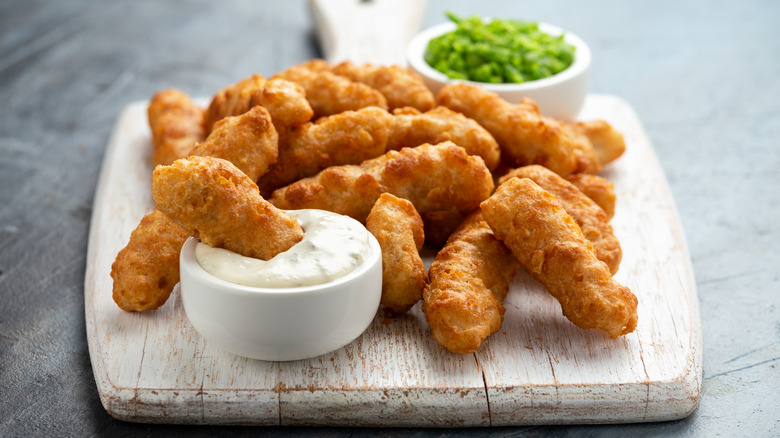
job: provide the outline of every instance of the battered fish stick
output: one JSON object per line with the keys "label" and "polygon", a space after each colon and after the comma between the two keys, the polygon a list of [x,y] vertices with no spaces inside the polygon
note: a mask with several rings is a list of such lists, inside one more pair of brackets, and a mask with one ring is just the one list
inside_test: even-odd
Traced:
{"label": "battered fish stick", "polygon": [[180,158],[187,156],[197,143],[205,139],[205,132],[203,127],[205,110],[192,102],[188,95],[178,89],[167,89],[156,93],[151,100],[147,111],[149,124],[151,129],[153,149],[153,165],[167,165]]}
{"label": "battered fish stick", "polygon": [[390,151],[379,157],[365,161],[358,166],[336,166],[326,169],[313,177],[303,179],[273,192],[271,202],[279,208],[286,209],[319,208],[348,215],[364,223],[371,207],[382,192],[386,192],[411,201],[423,219],[426,238],[432,243],[442,243],[468,213],[476,209],[480,202],[489,196],[494,187],[491,174],[480,157],[468,155],[464,149],[450,142],[444,142],[437,145],[426,144],[413,148],[405,148],[400,151]]}
{"label": "battered fish stick", "polygon": [[383,270],[381,303],[391,316],[408,312],[422,297],[422,293],[429,280],[419,252],[424,242],[424,235],[422,219],[411,202],[396,197],[388,193],[383,193],[376,202],[366,220],[366,227],[376,238],[381,247]]}
{"label": "battered fish stick", "polygon": [[470,156],[463,148],[448,141],[435,145],[426,144],[413,148],[406,148],[399,151],[390,151],[382,157],[364,162],[360,165],[377,178],[387,192],[411,201],[423,218],[426,238],[433,244],[443,243],[466,216],[478,207],[479,203],[490,195],[494,187],[492,176],[480,156]]}
{"label": "battered fish stick", "polygon": [[126,311],[143,311],[156,309],[165,303],[173,289],[179,281],[179,253],[184,242],[190,236],[183,228],[169,221],[167,217],[157,209],[142,218],[139,224],[132,233],[128,244],[118,254],[111,268],[111,276],[113,280],[113,299],[120,308]]}
{"label": "battered fish stick", "polygon": [[[112,267],[114,301],[123,309],[129,311],[141,311],[154,309],[164,304],[179,279],[179,252],[189,233],[158,210],[154,211],[143,218],[131,235],[127,246],[119,252]],[[277,158],[277,135],[267,111],[261,107],[256,107],[243,115],[224,119],[217,123],[214,130],[204,142],[196,146],[192,154],[214,156],[232,161],[252,178],[266,171],[269,165]]]}
{"label": "battered fish stick", "polygon": [[596,175],[586,174],[574,174],[568,176],[566,179],[573,184],[582,192],[590,198],[601,207],[610,219],[614,216],[615,211],[616,197],[613,183],[605,178]]}
{"label": "battered fish stick", "polygon": [[263,199],[253,181],[230,162],[218,158],[193,156],[178,160],[169,166],[159,166],[153,171],[152,194],[156,206],[172,221],[180,225],[191,235],[213,247],[221,247],[245,256],[266,260],[288,249],[302,239],[302,229],[299,223]]}
{"label": "battered fish stick", "polygon": [[433,108],[435,104],[435,99],[433,94],[425,85],[421,77],[409,69],[398,66],[384,66],[367,64],[359,65],[346,61],[331,68],[332,72],[358,82],[363,83],[379,91],[386,98],[389,110],[402,107],[412,107],[422,111],[427,111]]}
{"label": "battered fish stick", "polygon": [[500,150],[498,144],[489,132],[475,121],[444,107],[438,107],[424,113],[416,113],[409,111],[407,106],[396,111],[392,123],[390,135],[387,146],[387,150],[399,150],[405,147],[414,147],[426,143],[434,144],[446,141],[450,141],[462,147],[471,155],[478,155],[483,158],[488,169],[492,171],[496,168],[500,160]]}
{"label": "battered fish stick", "polygon": [[578,327],[601,329],[614,338],[634,331],[637,323],[637,298],[628,288],[617,283],[612,277],[606,264],[596,258],[592,245],[583,235],[576,223],[552,195],[527,178],[511,178],[499,186],[494,194],[481,204],[482,214],[497,237],[502,240],[533,278],[538,280],[560,303],[564,315]]}
{"label": "battered fish stick", "polygon": [[623,135],[604,120],[595,120],[591,121],[580,122],[568,125],[575,132],[586,137],[591,144],[596,153],[601,164],[604,165],[620,157],[624,152],[626,147]]}
{"label": "battered fish stick", "polygon": [[353,81],[345,77],[337,75],[329,71],[311,67],[306,64],[301,64],[277,74],[272,78],[280,78],[299,84],[305,91],[306,97],[314,112],[314,118],[336,114],[350,110],[355,110],[370,106],[376,106],[386,110],[388,106],[385,97],[378,91],[365,84]]}
{"label": "battered fish stick", "polygon": [[584,194],[575,186],[550,170],[538,165],[531,165],[512,170],[498,181],[502,183],[513,177],[527,178],[532,180],[543,189],[553,194],[564,209],[575,221],[580,228],[584,236],[592,243],[597,258],[607,264],[612,274],[617,273],[622,256],[622,252],[619,241],[615,236],[607,215],[594,201]]}
{"label": "battered fish stick", "polygon": [[249,111],[238,116],[224,118],[217,122],[206,140],[196,146],[190,155],[207,156],[228,160],[242,171],[254,181],[267,172],[270,167],[277,161],[278,153],[278,136],[269,113],[263,106],[255,106]]}
{"label": "battered fish stick", "polygon": [[504,308],[502,304],[509,290],[509,285],[521,265],[502,242],[497,239],[478,209],[466,218],[437,255],[429,270],[430,283],[423,293],[424,302],[422,309],[435,340],[444,348],[454,353],[471,353],[478,349],[486,338],[499,330],[503,322]]}
{"label": "battered fish stick", "polygon": [[348,111],[319,119],[314,123],[308,123],[282,137],[280,146],[278,163],[257,182],[263,195],[269,194],[276,189],[294,182],[302,178],[312,176],[329,166],[349,164],[358,164],[365,160],[382,155],[385,151],[391,123],[393,117],[386,111],[377,107],[369,107],[354,111]]}
{"label": "battered fish stick", "polygon": [[313,111],[306,98],[304,89],[297,84],[281,79],[266,80],[262,75],[255,74],[221,90],[214,96],[207,110],[205,124],[206,131],[210,132],[216,122],[226,117],[240,115],[259,105],[267,109],[271,116],[277,132],[282,133],[286,132],[289,128],[301,125],[313,118]]}
{"label": "battered fish stick", "polygon": [[585,136],[577,135],[568,127],[556,120],[541,116],[536,106],[528,103],[512,104],[504,100],[494,93],[477,86],[461,83],[456,83],[442,88],[437,95],[437,103],[475,120],[489,131],[498,142],[504,163],[511,167],[517,167],[532,164],[540,164],[563,176],[575,173],[598,173],[601,169],[601,165],[592,146]]}

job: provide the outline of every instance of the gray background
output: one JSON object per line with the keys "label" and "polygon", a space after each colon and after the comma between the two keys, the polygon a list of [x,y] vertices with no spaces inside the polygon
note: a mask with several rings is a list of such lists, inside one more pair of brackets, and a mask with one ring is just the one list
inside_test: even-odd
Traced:
{"label": "gray background", "polygon": [[463,14],[529,18],[554,23],[582,36],[593,49],[592,92],[618,95],[630,103],[641,118],[669,180],[687,237],[695,273],[702,315],[704,375],[700,407],[686,420],[654,424],[442,430],[181,427],[123,423],[109,417],[101,406],[92,373],[85,334],[83,284],[90,216],[97,177],[109,135],[119,111],[128,102],[148,98],[157,90],[174,85],[195,96],[209,96],[222,87],[255,72],[267,75],[320,54],[313,36],[305,1],[68,1],[4,0],[0,5],[0,369],[0,436],[160,435],[173,436],[257,435],[403,436],[631,436],[635,435],[738,436],[773,436],[780,433],[780,319],[778,202],[780,198],[780,1],[689,2],[673,1],[476,1],[429,1],[424,26],[442,22],[444,9]]}

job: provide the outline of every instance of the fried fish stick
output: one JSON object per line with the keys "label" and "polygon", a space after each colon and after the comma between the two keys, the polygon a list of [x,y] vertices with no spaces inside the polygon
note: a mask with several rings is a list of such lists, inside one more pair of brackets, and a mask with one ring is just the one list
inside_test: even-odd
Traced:
{"label": "fried fish stick", "polygon": [[480,156],[471,156],[461,147],[447,141],[434,145],[426,144],[413,148],[406,148],[399,151],[390,151],[382,158],[366,161],[361,165],[379,180],[385,190],[399,197],[410,200],[421,215],[425,226],[425,233],[431,243],[443,243],[463,219],[478,206],[481,201],[489,196],[494,187],[492,176]]}
{"label": "fried fish stick", "polygon": [[333,67],[331,71],[336,74],[367,85],[379,91],[386,99],[390,110],[402,107],[412,107],[422,111],[427,111],[433,108],[435,104],[435,99],[433,94],[425,85],[421,77],[409,69],[398,66],[385,66],[366,64],[358,65],[345,61]]}
{"label": "fried fish stick", "polygon": [[536,106],[527,103],[511,104],[494,93],[477,86],[463,83],[456,83],[442,88],[437,95],[437,103],[475,120],[489,131],[497,141],[501,149],[502,160],[510,167],[517,167],[532,164],[540,164],[563,176],[575,173],[598,173],[601,169],[601,165],[592,146],[585,136],[576,135],[572,130],[558,121],[541,115]]}
{"label": "fried fish stick", "polygon": [[202,156],[208,156],[228,160],[242,171],[254,181],[267,172],[270,167],[277,161],[278,151],[278,136],[269,113],[263,106],[256,106],[247,112],[237,116],[223,118],[215,124],[209,136],[192,151],[191,155]]}
{"label": "fried fish stick", "polygon": [[580,228],[583,234],[592,244],[597,258],[607,264],[612,274],[617,273],[622,256],[622,252],[619,241],[615,236],[607,215],[595,202],[583,193],[574,185],[550,170],[538,165],[531,165],[512,170],[498,181],[502,183],[513,177],[527,178],[532,180],[543,189],[553,194],[564,209],[575,221]]}
{"label": "fried fish stick", "polygon": [[179,253],[184,242],[190,236],[183,228],[173,223],[160,211],[155,210],[142,218],[139,224],[131,234],[128,244],[119,252],[111,268],[111,276],[113,280],[113,299],[120,308],[126,311],[143,311],[156,309],[165,303],[173,289],[179,281]]}
{"label": "fried fish stick", "polygon": [[147,112],[152,135],[153,153],[153,165],[167,165],[179,158],[187,156],[197,143],[205,139],[205,132],[203,127],[205,110],[192,102],[188,95],[178,89],[168,89],[157,92],[151,99]]}
{"label": "fried fish stick", "polygon": [[566,179],[573,184],[582,192],[590,198],[604,210],[610,220],[614,216],[616,200],[616,197],[613,183],[605,178],[597,175],[585,174],[574,174],[568,176]]}
{"label": "fried fish stick", "polygon": [[604,165],[620,157],[624,152],[626,147],[623,135],[604,120],[593,120],[591,121],[579,122],[572,124],[568,124],[572,130],[579,134],[584,135],[590,142],[601,164]]}
{"label": "fried fish stick", "polygon": [[354,81],[326,70],[320,70],[316,68],[311,68],[306,64],[301,64],[290,68],[277,74],[272,78],[280,78],[299,84],[305,91],[306,97],[314,112],[314,118],[336,114],[350,110],[355,110],[370,106],[376,106],[386,110],[388,108],[386,99],[380,92],[362,83]]}
{"label": "fried fish stick", "polygon": [[412,113],[405,107],[398,110],[394,115],[390,135],[387,146],[387,150],[399,150],[405,147],[414,147],[426,143],[434,144],[446,141],[450,141],[462,147],[471,155],[478,155],[483,158],[488,169],[492,171],[496,168],[500,160],[500,150],[498,144],[489,132],[475,121],[444,107],[438,107],[424,113]]}
{"label": "fried fish stick", "polygon": [[390,151],[379,157],[365,161],[358,166],[333,166],[312,177],[303,179],[273,192],[271,202],[279,208],[288,209],[319,208],[348,215],[364,223],[371,207],[382,192],[386,192],[411,201],[423,219],[426,238],[432,243],[442,243],[466,215],[478,207],[480,202],[489,196],[494,187],[491,174],[479,156],[469,156],[463,148],[450,142],[444,142],[437,145],[426,144],[413,148],[405,148],[400,151]]}
{"label": "fried fish stick", "polygon": [[263,195],[269,194],[276,189],[294,182],[302,178],[312,176],[324,169],[333,165],[358,164],[365,160],[379,156],[385,152],[392,116],[384,110],[376,107],[369,107],[354,111],[348,111],[319,119],[314,123],[307,123],[282,137],[280,146],[278,163],[257,182]]}
{"label": "fried fish stick", "polygon": [[637,323],[637,298],[628,288],[617,283],[612,277],[606,264],[596,258],[592,245],[582,234],[579,227],[553,196],[528,178],[513,178],[500,185],[492,196],[481,204],[482,214],[497,238],[501,239],[532,277],[538,280],[560,303],[564,315],[579,328],[593,328],[605,331],[613,338],[633,332]]}
{"label": "fried fish stick", "polygon": [[366,220],[366,227],[376,238],[381,247],[383,270],[381,303],[391,316],[408,312],[422,297],[422,293],[429,280],[419,252],[424,242],[423,221],[411,202],[396,197],[388,193],[383,193],[372,208]]}
{"label": "fried fish stick", "polygon": [[277,132],[282,133],[292,127],[301,125],[312,119],[313,111],[306,98],[304,89],[297,84],[281,79],[266,80],[262,75],[255,74],[221,90],[214,96],[206,112],[205,128],[208,133],[216,122],[226,117],[240,115],[259,105],[267,109],[271,116]]}
{"label": "fried fish stick", "polygon": [[376,178],[357,165],[330,166],[312,177],[302,179],[292,184],[275,190],[269,200],[274,205],[279,208],[288,210],[297,209],[321,209],[349,216],[359,221],[364,222],[374,204],[381,194],[385,191]]}
{"label": "fried fish stick", "polygon": [[228,161],[216,158],[192,156],[178,160],[169,166],[159,166],[153,171],[152,194],[155,204],[169,219],[183,227],[188,233],[213,247],[221,247],[245,256],[266,260],[288,249],[302,239],[302,229],[299,223],[260,197],[256,184],[246,175]]}
{"label": "fried fish stick", "polygon": [[[143,218],[131,235],[129,243],[118,255],[112,267],[114,301],[123,309],[129,311],[143,311],[157,308],[165,302],[179,279],[179,250],[189,235],[186,230],[159,211],[155,210]],[[229,117],[217,123],[215,128],[206,140],[198,145],[192,153],[196,155],[207,155],[231,160],[251,177],[263,172],[277,156],[276,133],[266,109],[258,107],[238,117]]]}
{"label": "fried fish stick", "polygon": [[502,242],[497,239],[483,218],[480,209],[468,216],[448,240],[429,268],[430,283],[423,293],[424,302],[422,309],[435,340],[444,348],[454,353],[471,353],[478,349],[485,339],[499,330],[503,322],[504,308],[502,304],[509,290],[509,285],[521,265]]}

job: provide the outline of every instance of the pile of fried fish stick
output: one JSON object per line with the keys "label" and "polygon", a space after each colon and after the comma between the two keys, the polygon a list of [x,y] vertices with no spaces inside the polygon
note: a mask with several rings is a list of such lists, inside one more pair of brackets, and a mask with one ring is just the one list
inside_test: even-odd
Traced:
{"label": "pile of fried fish stick", "polygon": [[[388,321],[405,314],[419,302],[435,342],[452,353],[473,353],[503,325],[504,303],[514,277],[522,267],[558,301],[564,316],[581,329],[597,329],[614,338],[634,332],[637,322],[637,297],[613,279],[622,258],[622,250],[610,224],[616,204],[614,184],[597,174],[626,150],[623,136],[605,121],[564,122],[543,116],[532,100],[511,103],[476,85],[460,83],[445,86],[435,96],[415,73],[398,66],[361,65],[310,60],[267,78],[258,73],[218,91],[204,109],[185,93],[173,88],[156,92],[147,107],[154,169],[151,187],[154,209],[142,218],[112,265],[113,300],[127,312],[154,310],[165,303],[179,280],[179,251],[188,237],[250,257],[268,260],[302,239],[303,229],[284,210],[317,208],[343,214],[362,222],[381,245],[383,269],[381,312]],[[437,252],[427,271],[420,254],[424,245]]]}

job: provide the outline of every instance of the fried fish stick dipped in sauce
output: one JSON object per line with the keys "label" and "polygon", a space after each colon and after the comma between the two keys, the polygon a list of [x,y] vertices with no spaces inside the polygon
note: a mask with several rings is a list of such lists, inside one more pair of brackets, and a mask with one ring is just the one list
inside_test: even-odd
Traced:
{"label": "fried fish stick dipped in sauce", "polygon": [[500,160],[500,150],[496,141],[489,132],[475,121],[444,107],[438,107],[424,113],[411,111],[407,108],[399,109],[393,117],[390,134],[387,146],[387,150],[399,150],[405,147],[415,147],[425,143],[436,144],[446,141],[450,141],[462,147],[471,155],[477,155],[483,158],[488,169],[492,171],[496,168]]}
{"label": "fried fish stick dipped in sauce", "polygon": [[191,155],[200,156],[207,156],[224,159],[231,162],[254,181],[266,173],[277,160],[278,154],[278,135],[269,113],[264,107],[256,106],[247,112],[237,116],[223,118],[215,124],[209,136],[192,151]]}
{"label": "fried fish stick dipped in sauce", "polygon": [[385,307],[388,314],[392,316],[408,312],[422,297],[422,293],[429,280],[419,252],[424,242],[424,235],[422,219],[411,202],[388,193],[383,193],[376,202],[366,220],[366,228],[379,242],[382,252],[382,264],[383,268],[381,304]]}
{"label": "fried fish stick dipped in sauce", "polygon": [[566,124],[577,134],[582,135],[587,138],[595,151],[600,163],[604,165],[620,157],[624,152],[626,147],[623,135],[604,120],[593,120],[591,121],[579,122],[571,124]]}
{"label": "fried fish stick dipped in sauce", "polygon": [[221,247],[245,256],[266,260],[288,249],[301,240],[303,235],[302,228],[298,222],[262,198],[254,181],[228,161],[216,158],[192,156],[178,160],[169,166],[159,166],[153,171],[152,193],[155,204],[170,220],[180,225],[191,235],[213,247]]}
{"label": "fried fish stick dipped in sauce", "polygon": [[[179,261],[178,254],[189,233],[158,210],[154,211],[143,218],[131,235],[127,246],[119,252],[112,268],[114,299],[121,308],[128,311],[141,311],[155,309],[165,302],[179,279]],[[192,154],[220,158],[235,162],[238,167],[253,180],[266,171],[277,155],[277,135],[267,110],[261,107],[255,107],[248,112],[239,116],[225,118],[216,124],[215,128],[206,140],[196,146]]]}
{"label": "fried fish stick dipped in sauce", "polygon": [[480,209],[468,216],[450,237],[429,268],[430,283],[423,293],[424,302],[422,309],[435,340],[444,348],[453,353],[470,353],[476,351],[488,337],[499,330],[503,322],[504,308],[502,304],[509,290],[509,285],[521,265],[502,242],[497,239],[483,218]]}
{"label": "fried fish stick dipped in sauce", "polygon": [[398,66],[386,66],[366,64],[358,65],[346,61],[332,67],[331,71],[336,74],[367,85],[379,91],[386,98],[389,110],[404,107],[411,107],[424,112],[433,108],[435,104],[435,98],[433,94],[425,85],[421,77],[409,69]]}
{"label": "fried fish stick dipped in sauce", "polygon": [[277,164],[265,175],[257,181],[262,195],[269,195],[273,190],[294,182],[302,178],[312,176],[324,169],[333,165],[358,164],[365,160],[382,155],[385,151],[391,123],[393,117],[386,111],[377,107],[369,107],[354,111],[348,111],[319,119],[313,123],[308,123],[282,136]]}
{"label": "fried fish stick dipped in sauce", "polygon": [[169,221],[165,215],[157,209],[142,218],[141,222],[132,233],[128,245],[119,252],[111,268],[111,276],[113,280],[113,299],[120,308],[126,311],[143,311],[156,309],[165,303],[179,279],[179,251],[189,235],[183,228]]}
{"label": "fried fish stick dipped in sauce", "polygon": [[187,156],[197,143],[205,138],[204,122],[205,110],[193,102],[188,95],[178,89],[167,89],[158,92],[153,96],[148,107],[148,121],[151,129],[153,150],[153,165],[167,165],[180,158]]}
{"label": "fried fish stick dipped in sauce", "polygon": [[528,273],[542,284],[560,303],[564,315],[578,327],[586,329],[591,328],[603,330],[613,338],[633,332],[637,323],[637,297],[626,287],[614,281],[606,264],[596,258],[592,245],[583,235],[579,227],[554,196],[527,178],[511,178],[499,186],[491,197],[481,204],[482,214],[494,233],[511,251]]}
{"label": "fried fish stick dipped in sauce", "polygon": [[314,112],[314,118],[336,114],[350,110],[355,110],[370,106],[376,106],[386,110],[388,106],[385,97],[377,90],[363,83],[357,82],[307,63],[303,63],[292,67],[275,75],[273,78],[280,78],[298,84],[305,90],[305,94]]}
{"label": "fried fish stick dipped in sauce", "polygon": [[613,218],[615,211],[616,197],[613,183],[605,178],[597,175],[585,174],[574,174],[568,176],[566,179],[578,188],[582,192],[591,199],[603,209],[609,219]]}
{"label": "fried fish stick dipped in sauce", "polygon": [[583,193],[574,185],[550,170],[538,165],[531,165],[512,170],[500,179],[498,183],[502,183],[513,177],[527,178],[533,181],[543,189],[554,195],[557,200],[565,210],[575,221],[580,228],[583,234],[592,244],[597,258],[606,263],[613,275],[617,272],[622,256],[622,252],[619,241],[615,236],[607,215],[594,201]]}
{"label": "fried fish stick dipped in sauce", "polygon": [[413,148],[405,148],[400,151],[390,151],[379,157],[365,161],[359,165],[333,166],[312,177],[303,179],[273,192],[271,202],[279,208],[286,209],[318,208],[348,215],[363,223],[381,193],[386,192],[411,201],[423,219],[426,238],[430,243],[443,243],[467,214],[476,209],[480,202],[489,196],[494,187],[491,175],[480,156],[469,156],[463,148],[450,142],[444,142],[437,145],[426,144]]}
{"label": "fried fish stick dipped in sauce", "polygon": [[283,133],[292,127],[301,125],[313,118],[313,111],[306,97],[303,88],[296,84],[282,79],[275,79],[267,80],[261,75],[255,74],[221,90],[214,96],[206,112],[205,128],[208,133],[216,122],[226,117],[240,115],[259,105],[267,109],[271,116],[277,132]]}
{"label": "fried fish stick dipped in sauce", "polygon": [[601,169],[601,165],[592,146],[584,136],[577,135],[568,127],[558,121],[541,115],[536,105],[528,102],[517,104],[509,103],[494,93],[477,86],[463,83],[444,86],[437,95],[437,103],[475,120],[489,131],[498,142],[504,163],[511,167],[517,167],[532,164],[540,164],[563,176],[575,173],[598,173]]}

